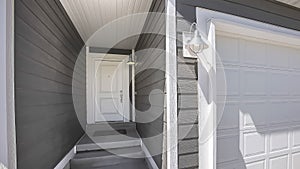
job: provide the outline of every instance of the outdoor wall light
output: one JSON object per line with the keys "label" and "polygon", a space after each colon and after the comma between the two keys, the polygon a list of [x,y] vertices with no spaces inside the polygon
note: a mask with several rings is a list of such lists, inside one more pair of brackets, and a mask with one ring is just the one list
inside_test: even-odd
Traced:
{"label": "outdoor wall light", "polygon": [[206,42],[203,41],[201,36],[198,31],[199,30],[195,30],[194,32],[194,36],[191,41],[188,42],[188,47],[195,53],[201,53],[203,50],[208,48],[209,47],[206,43]]}
{"label": "outdoor wall light", "polygon": [[[183,32],[183,47],[184,45],[183,52],[183,56],[186,57],[193,58],[197,58],[199,53],[200,53],[204,50],[208,48],[209,48],[209,46],[202,38],[196,26],[197,25],[195,22],[191,25],[190,30],[190,32]],[[194,32],[192,32],[193,26],[195,26],[195,28]]]}

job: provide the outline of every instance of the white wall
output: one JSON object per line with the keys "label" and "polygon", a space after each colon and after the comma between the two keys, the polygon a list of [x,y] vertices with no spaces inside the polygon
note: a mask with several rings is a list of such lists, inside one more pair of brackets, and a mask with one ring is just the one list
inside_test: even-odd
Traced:
{"label": "white wall", "polygon": [[0,0],[0,162],[4,164],[6,167],[8,164],[8,155],[7,136],[7,121],[6,100],[6,0]]}

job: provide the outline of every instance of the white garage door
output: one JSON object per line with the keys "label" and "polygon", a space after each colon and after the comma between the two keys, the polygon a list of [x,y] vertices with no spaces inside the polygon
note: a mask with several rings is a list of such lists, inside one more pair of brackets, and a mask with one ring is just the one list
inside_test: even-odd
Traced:
{"label": "white garage door", "polygon": [[[286,46],[259,39],[253,39],[236,36],[232,34],[217,32],[216,41],[217,50],[224,65],[227,83],[227,98],[224,113],[218,125],[217,132],[217,169],[300,169],[300,49],[293,48]],[[217,77],[221,70],[220,65],[217,69]],[[222,95],[223,91],[217,91],[218,95]]]}

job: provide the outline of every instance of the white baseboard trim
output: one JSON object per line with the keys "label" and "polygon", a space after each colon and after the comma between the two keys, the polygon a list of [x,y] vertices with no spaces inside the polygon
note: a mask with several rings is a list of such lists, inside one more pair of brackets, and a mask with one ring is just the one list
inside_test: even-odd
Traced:
{"label": "white baseboard trim", "polygon": [[151,155],[149,151],[143,142],[142,140],[141,142],[141,146],[142,150],[145,154],[146,158],[145,158],[147,163],[150,168],[151,169],[159,169],[156,163]]}
{"label": "white baseboard trim", "polygon": [[58,163],[54,169],[64,169],[64,168],[75,155],[76,153],[76,144],[67,155]]}

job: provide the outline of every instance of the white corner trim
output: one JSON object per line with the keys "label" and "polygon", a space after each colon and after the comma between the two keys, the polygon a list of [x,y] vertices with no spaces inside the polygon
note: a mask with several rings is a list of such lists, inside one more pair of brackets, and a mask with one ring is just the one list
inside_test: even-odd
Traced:
{"label": "white corner trim", "polygon": [[[199,138],[199,162],[199,169],[216,169],[216,131],[215,133],[216,125],[216,102],[217,104],[216,95],[216,57],[215,46],[216,48],[215,39],[215,26],[212,22],[207,24],[208,30],[207,39],[209,43],[209,48],[203,51],[198,57],[198,79],[202,79],[198,81],[198,110],[199,114],[198,118],[199,122],[198,132],[200,137]],[[206,58],[204,63],[201,58]],[[203,83],[207,81],[209,83]],[[201,31],[205,30],[200,29]]]}
{"label": "white corner trim", "polygon": [[142,150],[145,154],[146,158],[145,158],[147,163],[149,167],[152,167],[149,169],[159,169],[159,168],[151,155],[149,151],[141,139],[141,146]]}
{"label": "white corner trim", "polygon": [[176,36],[176,0],[166,0],[165,4],[166,12],[166,52],[166,71],[165,75],[166,79],[166,119],[167,124],[166,131],[167,138],[166,139],[166,143],[167,147],[166,152],[166,162],[167,169],[178,169],[178,152],[177,119],[177,69]]}
{"label": "white corner trim", "polygon": [[64,169],[64,168],[75,155],[76,153],[76,144],[67,155],[58,163],[54,169]]}

